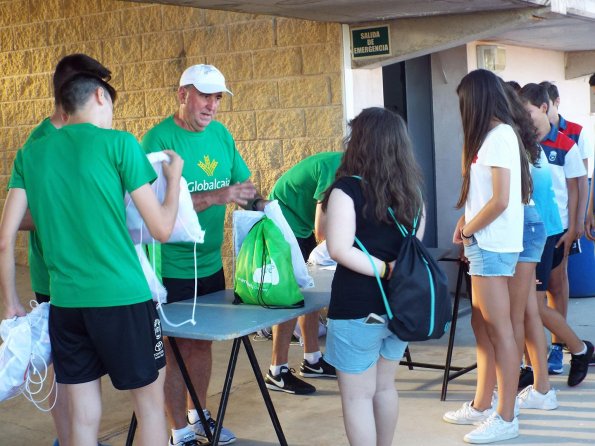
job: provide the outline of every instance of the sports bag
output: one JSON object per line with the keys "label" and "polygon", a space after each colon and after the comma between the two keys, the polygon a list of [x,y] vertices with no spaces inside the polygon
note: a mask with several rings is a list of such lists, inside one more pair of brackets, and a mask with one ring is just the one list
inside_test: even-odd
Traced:
{"label": "sports bag", "polygon": [[388,317],[388,328],[403,341],[422,341],[441,338],[449,328],[452,316],[451,300],[448,290],[447,278],[435,259],[428,252],[424,245],[415,235],[418,225],[418,215],[415,219],[413,225],[414,229],[410,232],[396,220],[393,210],[389,208],[389,212],[396,225],[404,238],[388,285],[388,297],[384,290],[377,269],[364,245],[356,238],[355,240],[361,250],[367,254],[372,266],[382,294]]}
{"label": "sports bag", "polygon": [[281,231],[277,226],[274,221],[265,216],[255,224],[245,237],[240,248],[236,261],[234,292],[236,297],[236,303],[256,304],[268,308],[287,308],[300,307],[304,305],[303,297],[299,289],[293,270],[290,248]]}

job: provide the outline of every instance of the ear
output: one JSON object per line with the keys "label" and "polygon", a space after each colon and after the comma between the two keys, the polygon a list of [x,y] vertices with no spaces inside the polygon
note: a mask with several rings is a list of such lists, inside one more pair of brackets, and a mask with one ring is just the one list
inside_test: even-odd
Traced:
{"label": "ear", "polygon": [[186,104],[186,102],[188,94],[187,90],[182,86],[181,85],[178,89],[177,94],[180,105]]}
{"label": "ear", "polygon": [[94,94],[98,104],[103,106],[106,101],[106,93],[103,87],[97,87]]}
{"label": "ear", "polygon": [[558,97],[554,102],[554,104],[556,107],[557,108],[559,107],[560,101],[560,97]]}
{"label": "ear", "polygon": [[539,108],[544,114],[547,114],[549,106],[548,104],[544,103],[543,102]]}

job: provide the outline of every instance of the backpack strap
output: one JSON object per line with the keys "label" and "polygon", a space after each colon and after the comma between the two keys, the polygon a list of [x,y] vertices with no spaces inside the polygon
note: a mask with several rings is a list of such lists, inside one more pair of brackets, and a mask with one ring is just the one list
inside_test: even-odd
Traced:
{"label": "backpack strap", "polygon": [[380,289],[389,320],[393,318],[393,314],[388,303],[388,301],[382,285],[378,270],[377,270],[376,266],[373,261],[371,256],[365,247],[357,237],[355,237],[355,241],[358,246],[367,256],[370,262]]}

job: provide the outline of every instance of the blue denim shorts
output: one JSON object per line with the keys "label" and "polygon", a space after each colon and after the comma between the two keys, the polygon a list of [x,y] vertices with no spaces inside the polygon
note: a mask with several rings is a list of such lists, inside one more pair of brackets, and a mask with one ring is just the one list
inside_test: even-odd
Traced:
{"label": "blue denim shorts", "polygon": [[476,238],[473,236],[467,243],[464,244],[464,254],[469,262],[469,275],[484,276],[505,276],[512,277],[515,271],[515,267],[519,257],[519,253],[508,253],[496,252],[485,250],[479,247]]}
{"label": "blue denim shorts", "polygon": [[[326,348],[324,357],[326,361],[340,371],[345,373],[360,374],[376,364],[380,356],[388,360],[397,361],[401,360],[408,343],[401,340],[387,328],[387,324],[364,324],[364,318],[360,319],[327,319],[327,325]],[[382,316],[387,320],[387,315]]]}
{"label": "blue denim shorts", "polygon": [[523,250],[519,256],[518,262],[536,263],[540,262],[547,236],[546,235],[545,226],[541,219],[541,218],[534,206],[525,205],[524,210],[523,248]]}

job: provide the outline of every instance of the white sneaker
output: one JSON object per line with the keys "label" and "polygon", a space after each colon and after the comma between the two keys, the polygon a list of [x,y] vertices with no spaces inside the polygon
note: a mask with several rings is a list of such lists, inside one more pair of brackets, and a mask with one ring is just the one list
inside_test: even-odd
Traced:
{"label": "white sneaker", "polygon": [[[209,442],[206,432],[200,420],[193,424],[189,422],[189,424],[195,433],[198,441],[201,444],[205,444]],[[236,436],[228,428],[222,427],[220,435],[218,445],[227,445],[236,442]],[[215,428],[215,421],[211,416],[210,412],[206,408],[203,411],[209,425],[212,434]]]}
{"label": "white sneaker", "polygon": [[[518,398],[519,397],[515,398],[514,412],[514,416],[517,417],[520,415],[520,407],[521,409]],[[498,398],[498,394],[496,390],[493,391],[492,400],[492,408],[496,409],[497,408]]]}
{"label": "white sneaker", "polygon": [[519,434],[518,418],[516,417],[510,422],[504,421],[497,412],[493,412],[479,427],[464,436],[464,441],[468,443],[477,444],[485,444],[516,438]]}
{"label": "white sneaker", "polygon": [[451,424],[466,425],[470,425],[483,422],[493,413],[493,408],[489,408],[483,411],[479,411],[472,407],[472,402],[465,402],[459,410],[446,412],[443,416],[443,420]]}
{"label": "white sneaker", "polygon": [[518,394],[517,398],[520,408],[525,409],[530,409],[553,410],[558,408],[558,404],[557,399],[556,392],[552,387],[545,395],[534,389],[533,385],[529,385]]}

